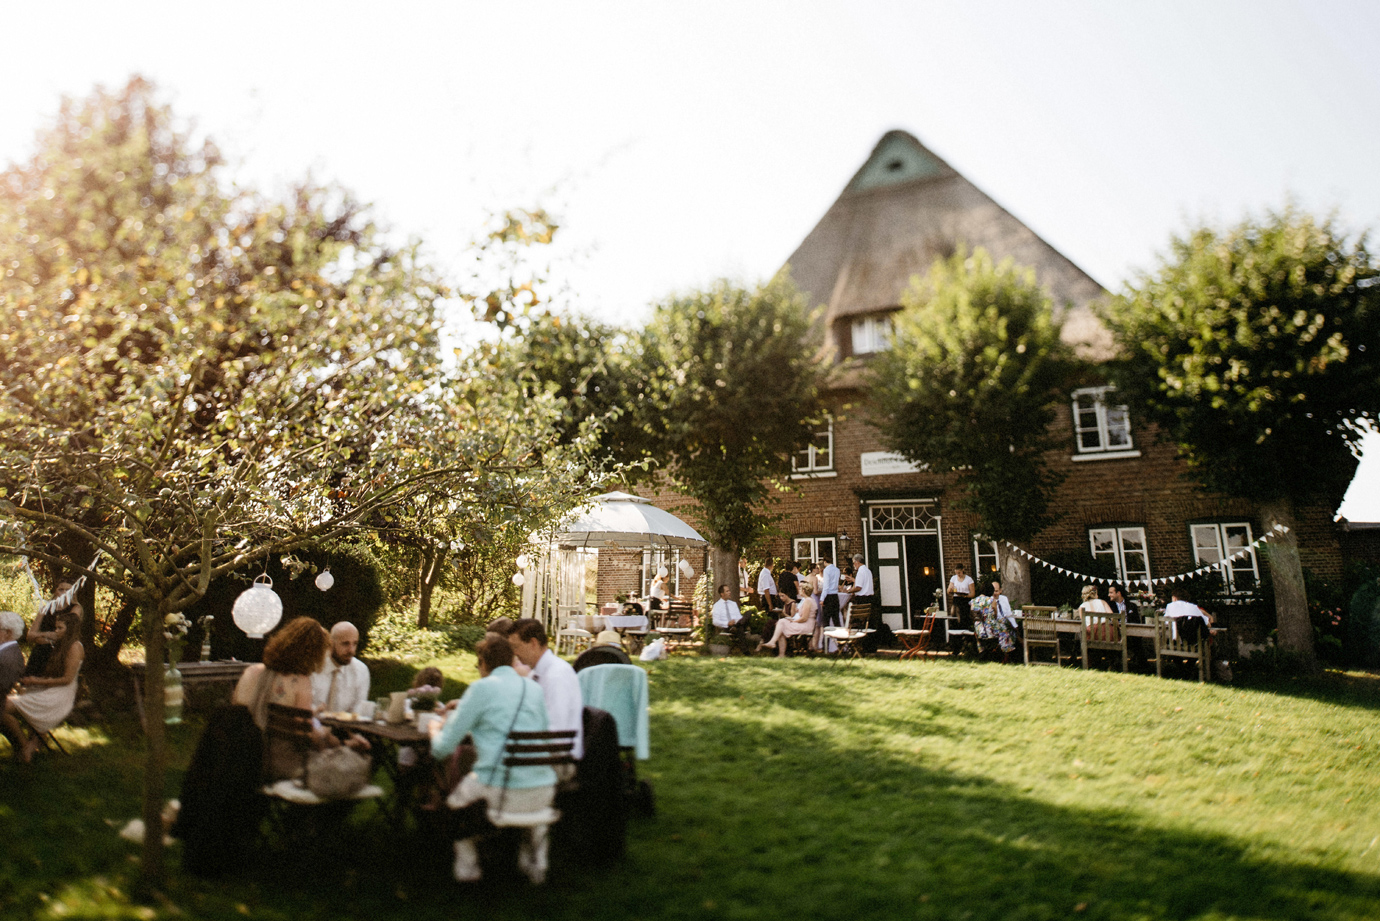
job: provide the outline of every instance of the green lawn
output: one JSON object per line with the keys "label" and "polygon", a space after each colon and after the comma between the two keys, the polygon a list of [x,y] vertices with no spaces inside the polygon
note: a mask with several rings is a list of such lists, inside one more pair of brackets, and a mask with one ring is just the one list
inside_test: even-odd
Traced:
{"label": "green lawn", "polygon": [[[1350,674],[1246,689],[1108,673],[945,661],[834,663],[736,659],[678,659],[653,665],[653,757],[641,770],[655,785],[660,813],[631,823],[628,860],[616,868],[586,877],[557,869],[546,889],[488,887],[469,893],[447,882],[445,854],[428,854],[369,825],[352,827],[334,866],[310,867],[275,853],[247,877],[211,884],[172,872],[166,898],[146,907],[129,901],[136,848],[119,840],[107,823],[136,814],[138,790],[137,736],[128,722],[93,731],[74,755],[49,757],[31,770],[0,761],[0,825],[6,832],[0,876],[0,917],[397,918],[1105,918],[1380,919],[1380,678]],[[193,725],[175,731],[176,763],[184,765],[196,732]]]}

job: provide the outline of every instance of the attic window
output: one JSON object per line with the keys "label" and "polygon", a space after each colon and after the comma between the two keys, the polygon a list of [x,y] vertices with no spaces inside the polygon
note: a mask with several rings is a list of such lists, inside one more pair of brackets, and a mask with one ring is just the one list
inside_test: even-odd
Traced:
{"label": "attic window", "polygon": [[887,170],[891,172],[896,172],[902,170],[904,167],[904,161],[900,159],[895,159],[888,162],[886,166]]}

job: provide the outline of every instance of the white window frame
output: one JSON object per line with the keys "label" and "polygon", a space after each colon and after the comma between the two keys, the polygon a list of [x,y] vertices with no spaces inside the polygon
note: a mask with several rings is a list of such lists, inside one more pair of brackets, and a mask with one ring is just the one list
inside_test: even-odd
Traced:
{"label": "white window frame", "polygon": [[[1254,543],[1253,530],[1249,522],[1234,521],[1190,523],[1190,537],[1196,566],[1219,564],[1227,557],[1244,550],[1244,556],[1218,568],[1227,592],[1233,594],[1250,595],[1255,593],[1260,583],[1259,567]],[[1249,585],[1245,583],[1248,575]]]}
{"label": "white window frame", "polygon": [[679,548],[669,549],[648,549],[642,551],[641,578],[641,598],[649,597],[651,583],[661,565],[665,565],[668,570],[668,578],[667,587],[668,595],[675,596],[680,594],[679,581],[680,577],[679,564],[681,557]]}
{"label": "white window frame", "polygon": [[[974,534],[972,542],[973,550],[973,566],[972,575],[974,579],[983,578],[999,578],[1000,570],[1000,559],[996,541],[989,540],[980,535]],[[983,562],[990,559],[990,567]]]}
{"label": "white window frame", "polygon": [[851,324],[851,354],[856,355],[872,354],[891,349],[892,324],[890,316],[881,316],[868,316],[853,320]]}
{"label": "white window frame", "polygon": [[[824,428],[816,431],[810,445],[795,452],[792,458],[793,478],[836,476],[834,441],[834,421],[831,415],[826,421]],[[828,446],[821,450],[820,442]]]}
{"label": "white window frame", "polygon": [[1108,394],[1115,391],[1115,387],[1103,386],[1079,389],[1072,393],[1071,407],[1074,431],[1075,461],[1083,460],[1140,457],[1140,452],[1135,448],[1129,417],[1128,407],[1124,404],[1110,405],[1107,401]]}
{"label": "white window frame", "polygon": [[838,563],[837,555],[836,538],[832,536],[801,536],[792,539],[793,559],[801,563],[802,571],[808,571],[815,561],[819,559],[823,543],[828,545],[828,554],[832,562]]}
{"label": "white window frame", "polygon": [[[1090,554],[1096,559],[1113,558],[1120,581],[1129,587],[1136,582],[1147,582],[1152,576],[1145,528],[1141,526],[1088,528]],[[1110,549],[1098,550],[1099,535],[1110,542]],[[1134,563],[1136,554],[1140,556],[1142,565],[1128,569],[1128,556]],[[1132,546],[1128,548],[1128,543],[1139,542],[1139,548]]]}

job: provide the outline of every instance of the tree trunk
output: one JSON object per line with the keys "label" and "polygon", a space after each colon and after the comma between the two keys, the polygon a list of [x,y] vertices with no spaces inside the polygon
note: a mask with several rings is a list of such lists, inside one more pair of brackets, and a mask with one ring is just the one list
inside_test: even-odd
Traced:
{"label": "tree trunk", "polygon": [[439,581],[448,552],[447,548],[428,546],[422,550],[418,580],[418,607],[417,628],[422,629],[429,629],[430,616],[433,593]]}
{"label": "tree trunk", "polygon": [[138,610],[138,604],[130,600],[125,600],[115,615],[104,643],[93,650],[91,658],[92,663],[91,670],[96,671],[113,667],[118,661],[119,654],[128,637]]}
{"label": "tree trunk", "polygon": [[731,552],[712,546],[710,553],[710,563],[712,571],[712,584],[710,589],[711,605],[719,599],[718,584],[727,584],[730,590],[730,599],[741,603],[738,568],[741,552]]}
{"label": "tree trunk", "polygon": [[1295,530],[1293,500],[1286,497],[1263,505],[1261,511],[1264,526],[1269,530],[1277,524],[1290,529],[1282,535],[1275,533],[1262,548],[1268,565],[1276,602],[1278,641],[1281,648],[1300,656],[1306,672],[1313,673],[1319,670],[1314,648],[1313,636]]}
{"label": "tree trunk", "polygon": [[1002,545],[998,545],[1002,547],[999,551],[1001,562],[1001,580],[1003,591],[1013,608],[1032,603],[1029,560],[1021,554]]}
{"label": "tree trunk", "polygon": [[162,884],[164,873],[164,832],[162,817],[165,791],[166,751],[163,664],[165,649],[161,605],[149,603],[142,606],[146,660],[143,689],[147,724],[145,728],[146,746],[143,798],[143,818],[145,825],[143,849],[142,881],[148,888],[155,888]]}

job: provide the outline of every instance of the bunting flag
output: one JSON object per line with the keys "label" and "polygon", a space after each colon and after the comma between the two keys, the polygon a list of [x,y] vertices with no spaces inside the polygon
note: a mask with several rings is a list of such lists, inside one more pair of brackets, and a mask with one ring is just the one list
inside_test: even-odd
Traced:
{"label": "bunting flag", "polygon": [[[31,568],[28,554],[22,551],[27,545],[26,535],[16,524],[0,521],[0,527],[8,527],[16,533],[23,569],[31,581],[39,618],[55,611],[60,611],[71,605],[77,594],[87,580],[85,572],[74,580],[70,589],[60,595],[50,599],[42,588]],[[104,554],[104,550],[98,550],[90,565],[86,568],[91,571],[96,568]]]}
{"label": "bunting flag", "polygon": [[[1270,530],[1247,546],[1215,563],[1208,564],[1191,571],[1153,579],[1140,578],[1126,581],[1128,585],[1144,585],[1148,588],[1154,585],[1180,582],[1218,570],[1224,571],[1229,563],[1243,558],[1272,539],[1288,533],[1290,528],[1276,523]],[[1113,584],[1121,580],[1098,577],[1077,573],[1046,561],[1008,541],[1003,541],[1006,547],[1033,562],[1064,576],[1073,577],[1096,584]]]}

